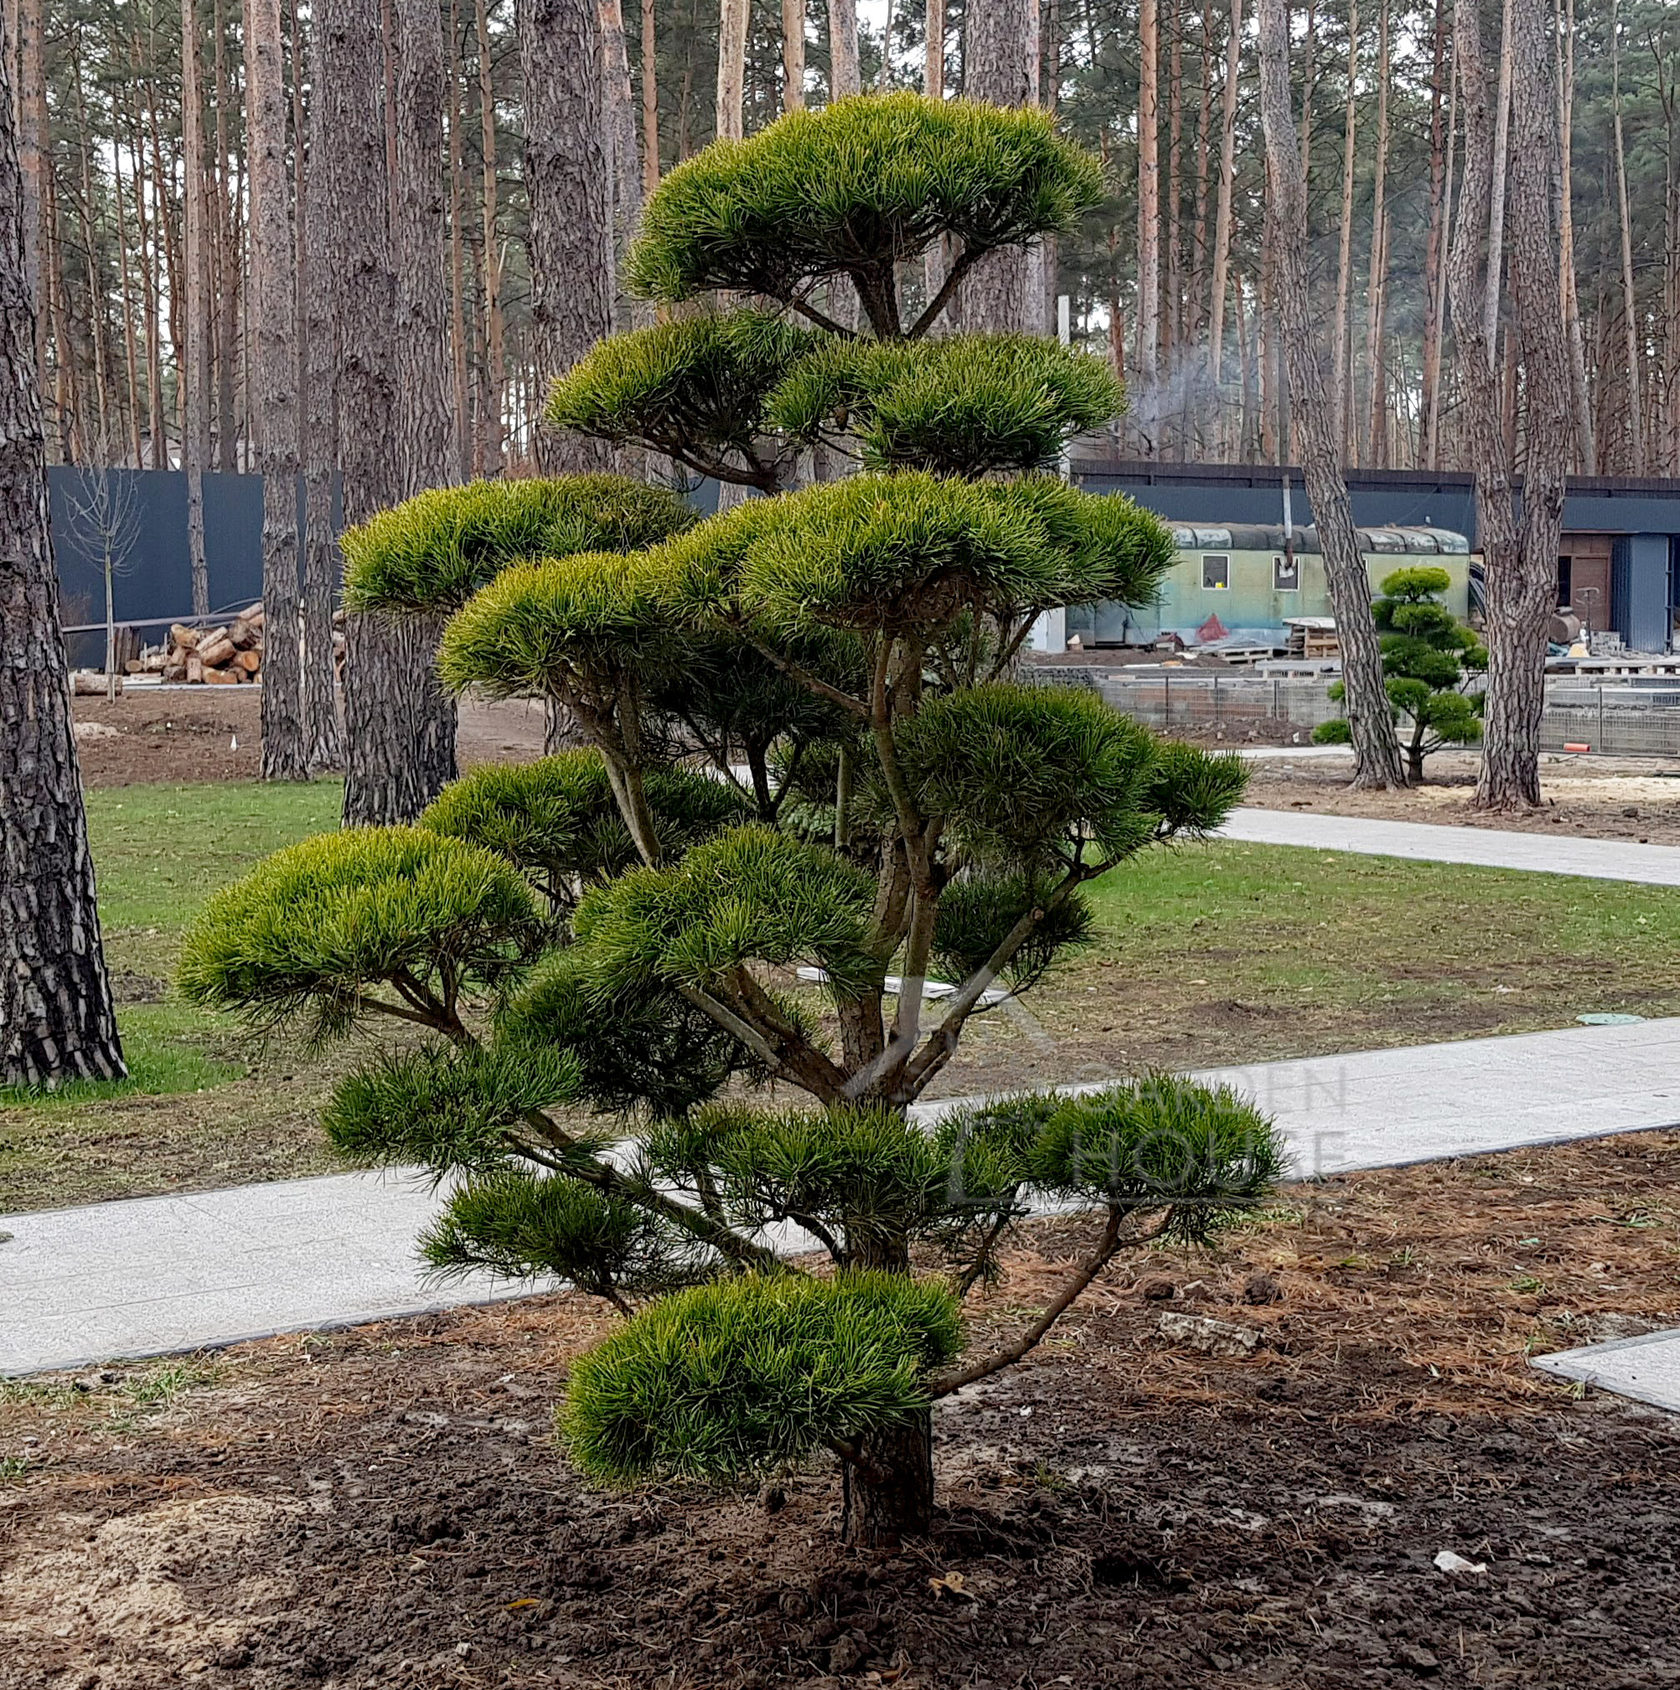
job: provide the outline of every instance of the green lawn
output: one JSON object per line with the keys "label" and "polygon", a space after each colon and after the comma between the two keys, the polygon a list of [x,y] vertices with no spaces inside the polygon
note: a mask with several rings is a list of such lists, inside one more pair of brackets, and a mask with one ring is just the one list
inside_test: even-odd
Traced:
{"label": "green lawn", "polygon": [[[1680,890],[1273,847],[1220,843],[1149,853],[1094,887],[1099,938],[1026,999],[983,1016],[943,1079],[951,1092],[1102,1076],[1152,1066],[1198,1067],[1568,1025],[1586,1010],[1680,1015]],[[131,787],[88,796],[105,934],[133,1078],[122,1086],[81,1087],[50,1097],[0,1096],[0,1211],[318,1171],[333,1166],[316,1124],[321,1100],[354,1048],[312,1058],[283,1040],[264,1048],[231,1020],[172,1002],[168,985],[181,932],[208,895],[269,851],[337,824],[341,794],[338,785]]]}

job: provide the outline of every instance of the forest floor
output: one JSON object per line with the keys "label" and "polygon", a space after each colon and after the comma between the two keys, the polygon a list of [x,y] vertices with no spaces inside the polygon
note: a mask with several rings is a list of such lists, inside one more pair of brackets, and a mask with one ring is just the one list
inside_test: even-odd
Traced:
{"label": "forest floor", "polygon": [[[1679,1678],[1680,1421],[1537,1375],[1528,1354],[1680,1322],[1680,1133],[1669,1131],[1337,1178],[1281,1191],[1277,1206],[1206,1253],[1153,1250],[1114,1266],[1024,1366],[940,1406],[934,1422],[941,1505],[934,1535],[897,1553],[848,1551],[838,1543],[839,1485],[822,1463],[759,1500],[663,1487],[607,1495],[578,1480],[554,1446],[548,1417],[572,1356],[609,1327],[600,1307],[573,1295],[243,1346],[217,1355],[0,1386],[0,1690],[153,1690],[166,1683],[259,1690],[487,1690],[487,1686],[689,1690],[1149,1686],[1153,1690],[1436,1685],[1561,1690],[1669,1685]],[[971,1310],[975,1344],[1011,1329],[1049,1297],[1091,1222],[1067,1219],[1028,1225],[999,1285]],[[1217,1360],[1161,1332],[1162,1311],[1212,1315],[1258,1334],[1251,1355]],[[1444,1549],[1480,1570],[1438,1571]]]}
{"label": "forest floor", "polygon": [[[1584,1012],[1680,1013],[1680,890],[1229,842],[1147,853],[1092,889],[1098,936],[1030,994],[977,1017],[940,1085],[946,1095],[1110,1078],[1155,1067],[1202,1068],[1564,1026]],[[353,1042],[319,1054],[252,1038],[232,1018],[181,1006],[169,993],[180,935],[209,894],[272,850],[338,822],[339,786],[264,786],[254,783],[255,703],[246,688],[145,696],[137,689],[114,705],[78,699],[81,722],[132,710],[123,736],[82,734],[91,831],[106,939],[133,1078],[123,1085],[76,1086],[52,1097],[0,1096],[0,1213],[336,1171],[317,1124],[329,1088],[367,1049]],[[462,742],[466,758],[532,754],[540,747],[540,720],[484,711]],[[124,782],[136,765],[154,777],[147,785]],[[128,739],[163,750],[110,751]],[[217,774],[217,757],[251,760]],[[166,769],[192,784],[158,782]]]}

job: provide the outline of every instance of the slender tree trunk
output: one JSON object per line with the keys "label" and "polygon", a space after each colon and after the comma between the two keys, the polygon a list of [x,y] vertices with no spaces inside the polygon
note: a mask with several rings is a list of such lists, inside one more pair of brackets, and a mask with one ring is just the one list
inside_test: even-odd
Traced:
{"label": "slender tree trunk", "polygon": [[[601,0],[599,18],[605,79],[605,128],[608,141],[612,242],[609,296],[616,303],[615,329],[631,328],[631,310],[628,298],[620,296],[616,281],[626,252],[637,231],[642,211],[642,177],[638,151],[637,124],[621,0]],[[643,311],[649,322],[652,313]]]}
{"label": "slender tree trunk", "polygon": [[1388,0],[1382,0],[1379,11],[1378,88],[1378,132],[1373,184],[1373,213],[1367,305],[1367,381],[1368,459],[1374,467],[1386,467],[1386,432],[1383,403],[1384,313],[1387,275],[1388,233],[1386,210],[1386,182],[1390,133],[1389,112],[1390,24]]}
{"label": "slender tree trunk", "polygon": [[0,67],[0,360],[7,377],[0,395],[0,1085],[55,1086],[68,1079],[119,1079],[126,1074],[105,964],[75,742],[47,514],[45,449],[34,304],[25,256],[26,193],[18,158],[9,62]]}
{"label": "slender tree trunk", "polygon": [[1559,0],[1555,15],[1561,61],[1558,67],[1561,163],[1560,174],[1560,282],[1564,296],[1573,404],[1577,429],[1577,453],[1580,472],[1589,475],[1596,472],[1597,458],[1587,377],[1576,275],[1572,183],[1575,44],[1575,0]]}
{"label": "slender tree trunk", "polygon": [[113,164],[111,178],[116,212],[120,262],[120,281],[126,375],[126,402],[129,426],[129,447],[134,469],[144,467],[139,369],[139,353],[136,332],[137,314],[130,260],[131,249],[138,253],[138,247],[131,235],[124,194],[121,165],[118,159]]}
{"label": "slender tree trunk", "polygon": [[1212,278],[1209,303],[1209,367],[1216,432],[1221,425],[1220,389],[1223,358],[1223,337],[1230,256],[1238,84],[1241,60],[1242,0],[1230,0],[1230,19],[1221,107],[1221,140],[1218,193],[1213,235]]}
{"label": "slender tree trunk", "polygon": [[208,616],[210,603],[205,552],[203,474],[210,455],[209,422],[210,297],[198,36],[195,0],[182,0],[182,117],[186,279],[184,353],[185,418],[181,450],[187,490],[187,536],[193,615]]}
{"label": "slender tree trunk", "polygon": [[1445,217],[1447,133],[1451,125],[1450,104],[1444,84],[1448,76],[1446,49],[1446,0],[1436,0],[1433,28],[1430,115],[1430,170],[1429,221],[1424,258],[1424,284],[1427,291],[1422,356],[1422,383],[1420,401],[1422,428],[1420,455],[1434,468],[1433,429],[1437,413],[1442,329],[1442,297],[1438,282],[1443,270]]}
{"label": "slender tree trunk", "polygon": [[303,309],[306,355],[302,436],[306,508],[301,679],[301,698],[306,770],[313,778],[343,767],[344,755],[338,716],[337,661],[334,646],[334,599],[340,572],[337,529],[333,506],[333,486],[338,463],[338,336],[332,140],[328,123],[323,15],[318,0],[308,32],[309,82],[314,91],[310,116],[304,238],[308,256],[303,272]]}
{"label": "slender tree trunk", "polygon": [[782,109],[784,113],[800,110],[804,105],[806,0],[782,0]]}
{"label": "slender tree trunk", "polygon": [[[945,95],[945,57],[947,20],[945,0],[927,0],[923,82],[923,94],[930,99],[943,101]],[[931,244],[924,255],[923,266],[924,297],[929,300],[936,297],[948,272],[948,241],[942,240]]]}
{"label": "slender tree trunk", "polygon": [[459,0],[450,0],[449,85],[450,89],[449,134],[449,240],[452,376],[454,393],[456,450],[459,479],[466,479],[472,474],[472,450],[462,220],[465,202],[463,130],[466,106],[462,82]]}
{"label": "slender tree trunk", "polygon": [[1133,405],[1145,457],[1158,454],[1160,250],[1159,92],[1159,38],[1156,0],[1139,0],[1139,81],[1137,167],[1138,227],[1137,392]]}
{"label": "slender tree trunk", "polygon": [[1353,457],[1349,447],[1354,434],[1351,399],[1352,381],[1349,352],[1353,206],[1355,179],[1357,124],[1358,22],[1357,0],[1349,0],[1349,43],[1344,120],[1343,172],[1339,234],[1339,258],[1334,320],[1333,387],[1337,452],[1344,461]]}
{"label": "slender tree trunk", "polygon": [[1334,413],[1318,358],[1306,263],[1306,196],[1290,90],[1289,0],[1260,0],[1260,66],[1267,167],[1277,225],[1277,298],[1291,393],[1291,410],[1302,451],[1303,474],[1318,533],[1342,651],[1347,714],[1355,753],[1355,787],[1398,788],[1406,783],[1402,754],[1383,680],[1381,654],[1372,614],[1370,587],[1340,461]]}
{"label": "slender tree trunk", "polygon": [[828,0],[830,72],[829,87],[830,103],[861,93],[861,72],[859,58],[856,0]]}
{"label": "slender tree trunk", "polygon": [[496,476],[502,472],[504,457],[503,396],[505,383],[503,315],[501,297],[501,262],[498,226],[498,160],[494,84],[486,0],[476,0],[476,28],[482,160],[482,292],[484,304],[485,361],[482,373],[486,391],[480,422],[482,468],[485,475]]}
{"label": "slender tree trunk", "polygon": [[741,140],[743,132],[744,78],[749,9],[748,0],[720,0],[719,21],[719,50],[717,75],[715,132],[719,139]]}
{"label": "slender tree trunk", "polygon": [[[1177,391],[1185,339],[1184,304],[1184,260],[1182,227],[1183,81],[1183,27],[1181,15],[1173,14],[1169,21],[1168,124],[1168,155],[1165,246],[1165,380],[1168,396]],[[1158,404],[1156,413],[1164,447],[1171,448],[1166,441],[1168,406]]]}
{"label": "slender tree trunk", "polygon": [[[48,164],[48,121],[44,7],[47,0],[17,0],[17,62],[19,67],[18,138],[23,199],[22,232],[26,284],[32,307],[43,297],[46,204],[45,187]],[[49,391],[45,326],[35,322],[35,367],[38,393]]]}
{"label": "slender tree trunk", "polygon": [[1440,243],[1436,264],[1430,278],[1431,306],[1435,328],[1434,342],[1426,350],[1426,380],[1424,416],[1424,466],[1432,471],[1440,466],[1440,427],[1442,352],[1446,325],[1450,235],[1454,225],[1455,149],[1458,126],[1458,66],[1456,52],[1452,57],[1446,118],[1446,145]]}
{"label": "slender tree trunk", "polygon": [[1455,33],[1466,119],[1465,169],[1451,255],[1451,299],[1464,395],[1463,423],[1476,473],[1478,530],[1484,556],[1489,664],[1484,713],[1484,747],[1475,802],[1488,809],[1518,808],[1539,803],[1539,730],[1543,712],[1546,636],[1553,605],[1567,461],[1574,437],[1559,274],[1559,243],[1553,186],[1559,162],[1556,101],[1545,18],[1535,0],[1518,0],[1512,25],[1511,272],[1515,324],[1526,374],[1529,450],[1519,515],[1509,448],[1499,424],[1500,409],[1484,304],[1489,279],[1480,255],[1495,192],[1495,124],[1475,7],[1457,6]]}
{"label": "slender tree trunk", "polygon": [[[640,72],[641,86],[643,189],[645,199],[653,195],[661,178],[658,92],[659,88],[656,23],[656,0],[641,0],[640,12],[641,30]],[[800,50],[800,90],[801,104],[803,97],[803,39],[801,35]]]}
{"label": "slender tree trunk", "polygon": [[[602,145],[598,20],[592,0],[519,0],[517,12],[525,101],[525,180],[529,209],[532,339],[538,366],[545,380],[563,374],[611,329],[607,164]],[[602,442],[538,427],[534,451],[542,473],[555,474],[610,467],[612,450]]]}
{"label": "slender tree trunk", "polygon": [[1621,95],[1619,5],[1613,0],[1611,11],[1611,52],[1614,153],[1618,206],[1627,390],[1628,394],[1627,414],[1631,457],[1629,472],[1636,477],[1645,474],[1645,439],[1642,424],[1639,352],[1639,323],[1633,269],[1632,240]]}
{"label": "slender tree trunk", "polygon": [[243,24],[251,211],[251,268],[254,302],[257,467],[263,478],[263,583],[264,641],[261,710],[263,779],[307,779],[301,700],[299,605],[298,509],[299,438],[294,296],[291,273],[294,250],[287,203],[286,102],[279,0],[244,0]]}
{"label": "slender tree trunk", "polygon": [[[1039,96],[1039,14],[1037,0],[971,0],[965,19],[964,96],[998,105],[1016,107],[1037,105]],[[965,328],[983,332],[1012,331],[1043,334],[1042,254],[1035,248],[994,252],[974,268],[963,285],[962,321]]]}
{"label": "slender tree trunk", "polygon": [[[447,75],[438,0],[396,0],[398,41],[398,175],[394,190],[397,294],[395,346],[400,493],[405,498],[458,480],[458,443],[455,430],[446,269],[446,204],[442,166]],[[425,785],[434,791],[456,776],[456,707],[436,676],[435,655],[442,632],[441,616],[407,618],[400,634],[421,654],[413,684],[415,759]]]}

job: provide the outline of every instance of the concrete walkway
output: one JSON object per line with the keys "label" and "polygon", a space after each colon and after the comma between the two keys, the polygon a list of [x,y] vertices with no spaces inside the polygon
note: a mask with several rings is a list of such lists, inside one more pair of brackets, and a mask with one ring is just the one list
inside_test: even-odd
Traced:
{"label": "concrete walkway", "polygon": [[[485,1279],[429,1285],[415,1264],[414,1241],[438,1199],[413,1177],[352,1174],[0,1217],[0,1310],[0,1372],[19,1373],[218,1345],[277,1332],[348,1324],[519,1294],[520,1288]],[[1680,1018],[1263,1064],[1205,1075],[1238,1085],[1273,1115],[1287,1139],[1298,1177],[1575,1139],[1680,1123]]]}
{"label": "concrete walkway", "polygon": [[1680,1411],[1680,1331],[1668,1330],[1567,1350],[1533,1358],[1530,1365],[1557,1378],[1568,1379],[1672,1411]]}
{"label": "concrete walkway", "polygon": [[1218,837],[1236,841],[1388,856],[1402,859],[1514,869],[1680,887],[1680,848],[1568,835],[1408,822],[1243,807],[1237,810]]}

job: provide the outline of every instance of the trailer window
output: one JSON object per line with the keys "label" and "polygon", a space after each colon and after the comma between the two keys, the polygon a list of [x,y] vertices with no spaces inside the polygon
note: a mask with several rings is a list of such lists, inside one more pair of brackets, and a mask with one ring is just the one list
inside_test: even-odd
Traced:
{"label": "trailer window", "polygon": [[1229,556],[1224,554],[1204,554],[1202,562],[1203,591],[1224,591],[1229,589]]}
{"label": "trailer window", "polygon": [[1280,554],[1274,556],[1274,591],[1298,591],[1300,587],[1299,559]]}

